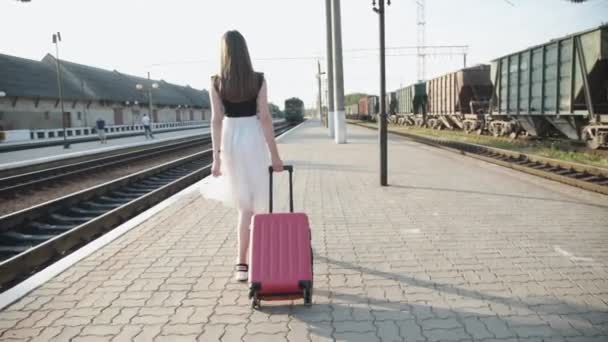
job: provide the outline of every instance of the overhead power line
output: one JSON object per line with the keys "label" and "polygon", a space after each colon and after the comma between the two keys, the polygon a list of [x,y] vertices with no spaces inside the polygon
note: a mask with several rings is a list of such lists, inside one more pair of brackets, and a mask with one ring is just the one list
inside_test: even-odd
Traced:
{"label": "overhead power line", "polygon": [[[421,47],[417,46],[401,46],[387,47],[386,50],[398,51],[399,50],[414,50],[418,51],[420,48],[426,55],[462,55],[468,53],[468,46],[464,45],[438,45],[436,46],[425,46]],[[308,56],[280,56],[256,58],[251,59],[254,61],[307,61],[323,59],[324,55],[312,55]],[[214,59],[195,59],[191,60],[173,61],[154,63],[147,66],[152,67],[156,67],[172,65],[184,65],[191,64],[212,63],[218,61]],[[345,49],[344,52],[375,52],[379,53],[379,48],[356,48],[352,49]],[[407,52],[405,53],[398,53],[388,54],[387,56],[393,57],[408,56],[415,56],[419,54],[412,52]],[[377,53],[361,56],[359,55],[344,57],[348,59],[358,59],[376,57]]]}

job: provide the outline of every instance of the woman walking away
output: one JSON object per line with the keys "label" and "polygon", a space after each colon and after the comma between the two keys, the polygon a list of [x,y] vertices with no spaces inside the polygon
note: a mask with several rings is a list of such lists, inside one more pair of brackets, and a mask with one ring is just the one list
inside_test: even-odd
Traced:
{"label": "woman walking away", "polygon": [[283,170],[283,165],[275,142],[273,124],[268,104],[266,83],[263,74],[254,72],[245,39],[238,31],[228,31],[223,36],[221,42],[221,66],[219,74],[211,78],[210,92],[212,115],[212,139],[213,153],[212,176],[202,181],[201,192],[206,198],[218,200],[238,210],[238,254],[235,271],[235,278],[239,281],[246,281],[248,276],[248,263],[249,231],[254,213],[266,212],[269,193],[268,166],[272,164],[273,169],[278,172]]}

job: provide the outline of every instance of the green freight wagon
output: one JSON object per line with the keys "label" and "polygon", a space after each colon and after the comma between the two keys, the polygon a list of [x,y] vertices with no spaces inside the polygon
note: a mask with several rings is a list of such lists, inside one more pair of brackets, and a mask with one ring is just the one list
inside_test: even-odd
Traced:
{"label": "green freight wagon", "polygon": [[[590,148],[606,147],[608,143],[608,24],[597,28],[563,37],[492,61],[491,75],[494,88],[492,99],[491,116],[493,120],[508,125],[510,121],[516,120],[530,135],[541,136],[557,131],[569,138],[586,141]],[[509,133],[507,129],[503,129],[503,133]]]}
{"label": "green freight wagon", "polygon": [[426,83],[419,83],[396,90],[397,109],[397,113],[402,114],[421,114],[426,108],[427,100],[426,87]]}
{"label": "green freight wagon", "polygon": [[396,92],[387,92],[385,103],[387,115],[392,115],[396,114],[397,105],[396,96]]}
{"label": "green freight wagon", "polygon": [[403,124],[410,125],[416,124],[422,126],[426,119],[425,119],[428,101],[426,90],[426,83],[422,82],[399,89],[395,91],[396,97],[396,114],[404,119]]}

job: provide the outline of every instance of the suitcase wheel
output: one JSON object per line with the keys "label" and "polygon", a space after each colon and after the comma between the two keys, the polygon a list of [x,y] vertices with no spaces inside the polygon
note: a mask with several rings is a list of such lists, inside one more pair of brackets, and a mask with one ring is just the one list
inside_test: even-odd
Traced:
{"label": "suitcase wheel", "polygon": [[312,303],[312,295],[313,285],[312,280],[304,280],[306,281],[301,281],[299,282],[299,286],[302,291],[304,302],[305,305],[310,306]]}
{"label": "suitcase wheel", "polygon": [[256,291],[255,291],[251,297],[251,308],[254,309],[259,309],[261,306],[261,304]]}
{"label": "suitcase wheel", "polygon": [[307,288],[305,289],[304,290],[304,304],[307,306],[311,306],[312,304],[312,288]]}

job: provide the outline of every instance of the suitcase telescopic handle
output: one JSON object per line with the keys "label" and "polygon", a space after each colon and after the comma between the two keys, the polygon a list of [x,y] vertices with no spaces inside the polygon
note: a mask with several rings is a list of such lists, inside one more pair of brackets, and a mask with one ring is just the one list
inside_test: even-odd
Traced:
{"label": "suitcase telescopic handle", "polygon": [[[293,204],[293,178],[292,180],[293,173],[293,165],[284,165],[283,167],[284,171],[289,171],[289,196],[290,212],[294,213]],[[269,166],[269,212],[272,213],[273,211],[273,176],[274,170],[272,166]]]}

